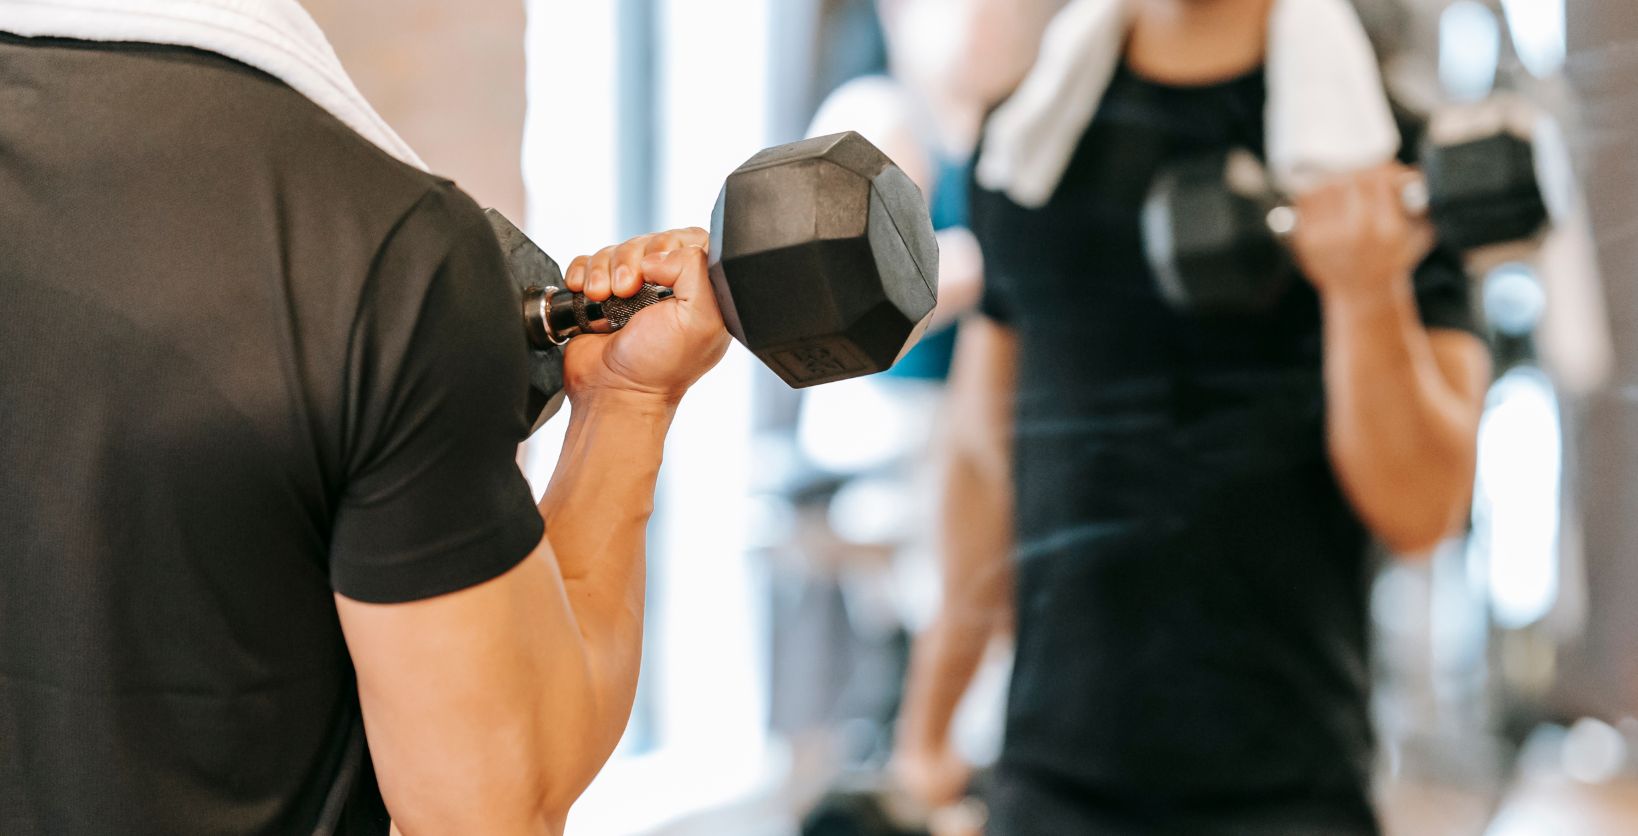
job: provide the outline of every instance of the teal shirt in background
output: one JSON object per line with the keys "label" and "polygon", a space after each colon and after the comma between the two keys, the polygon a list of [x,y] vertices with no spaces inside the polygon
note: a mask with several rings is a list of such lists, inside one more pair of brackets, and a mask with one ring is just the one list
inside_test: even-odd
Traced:
{"label": "teal shirt in background", "polygon": [[[934,229],[939,231],[967,225],[968,207],[968,182],[970,175],[970,159],[953,160],[937,156],[938,173],[928,202]],[[886,374],[896,377],[924,380],[943,381],[949,377],[959,325],[951,325],[927,333],[919,343]]]}

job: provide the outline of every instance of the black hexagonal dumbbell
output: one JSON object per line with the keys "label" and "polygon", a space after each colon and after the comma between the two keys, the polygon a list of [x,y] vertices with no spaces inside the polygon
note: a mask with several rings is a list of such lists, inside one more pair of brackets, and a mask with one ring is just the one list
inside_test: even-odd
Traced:
{"label": "black hexagonal dumbbell", "polygon": [[[1177,310],[1198,314],[1244,314],[1266,310],[1282,297],[1297,273],[1283,244],[1301,220],[1287,198],[1277,192],[1250,152],[1236,150],[1182,161],[1159,172],[1143,210],[1143,236],[1147,260],[1164,298]],[[1442,242],[1463,249],[1528,238],[1542,230],[1550,217],[1536,175],[1532,143],[1508,132],[1430,149],[1423,154],[1422,177],[1405,190],[1404,201],[1407,213],[1430,218]]]}
{"label": "black hexagonal dumbbell", "polygon": [[[860,135],[851,132],[778,146],[758,153],[730,175],[722,188],[712,217],[710,273],[728,331],[793,387],[805,387],[886,370],[916,342],[927,327],[936,299],[938,252],[928,210],[918,189],[894,163]],[[667,289],[646,285],[636,297],[596,303],[564,289],[559,267],[503,216],[488,211],[522,306],[532,359],[529,406],[538,429],[562,404],[562,345],[578,334],[616,331],[641,309],[671,297]]]}

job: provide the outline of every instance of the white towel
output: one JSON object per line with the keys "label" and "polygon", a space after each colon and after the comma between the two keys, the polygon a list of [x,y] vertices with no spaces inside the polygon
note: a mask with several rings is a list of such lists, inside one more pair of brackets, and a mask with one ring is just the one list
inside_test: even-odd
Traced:
{"label": "white towel", "polygon": [[[1399,148],[1400,139],[1369,41],[1357,16],[1346,0],[1276,0],[1270,18],[1266,69],[1269,94],[1265,116],[1268,165],[1276,184],[1288,191],[1299,191],[1326,175],[1360,169],[1391,160]],[[1118,66],[1130,24],[1131,0],[1073,0],[1055,17],[1045,33],[1036,63],[1012,96],[989,119],[975,177],[984,188],[1003,192],[1020,205],[1037,208],[1048,202],[1059,183]]]}
{"label": "white towel", "polygon": [[105,42],[136,42],[192,47],[228,57],[272,75],[313,101],[371,142],[404,163],[424,169],[426,165],[365,100],[346,73],[322,31],[296,0],[0,0],[0,31],[27,37],[56,37]]}

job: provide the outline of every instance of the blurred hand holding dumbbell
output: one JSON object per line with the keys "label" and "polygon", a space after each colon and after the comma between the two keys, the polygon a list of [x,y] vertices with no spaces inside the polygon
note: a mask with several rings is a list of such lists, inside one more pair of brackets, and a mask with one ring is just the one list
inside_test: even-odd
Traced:
{"label": "blurred hand holding dumbbell", "polygon": [[1404,166],[1392,163],[1332,179],[1296,197],[1294,208],[1303,221],[1292,231],[1290,242],[1293,255],[1304,276],[1315,286],[1324,300],[1339,296],[1366,298],[1398,288],[1410,293],[1408,277],[1434,246],[1435,230],[1425,217],[1416,217],[1406,212],[1403,195],[1418,182],[1419,174]]}

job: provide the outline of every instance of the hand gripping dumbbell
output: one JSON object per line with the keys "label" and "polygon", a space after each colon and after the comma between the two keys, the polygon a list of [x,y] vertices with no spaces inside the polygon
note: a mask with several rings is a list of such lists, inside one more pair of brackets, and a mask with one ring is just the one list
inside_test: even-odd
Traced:
{"label": "hand gripping dumbbell", "polygon": [[[851,132],[769,148],[755,155],[726,178],[713,212],[709,258],[711,282],[728,331],[790,385],[799,388],[884,371],[915,344],[927,327],[936,299],[938,252],[928,210],[918,188],[890,159],[859,135]],[[643,309],[671,298],[669,289],[647,284],[633,297],[595,302],[565,289],[559,266],[504,217],[490,209],[488,214],[504,252],[523,316],[531,359],[529,413],[536,429],[559,410],[563,397],[562,346],[579,334],[612,333]]]}
{"label": "hand gripping dumbbell", "polygon": [[[1260,164],[1247,151],[1237,150],[1189,159],[1162,170],[1152,186],[1143,210],[1142,227],[1146,258],[1165,299],[1179,311],[1203,314],[1252,313],[1268,309],[1281,298],[1297,272],[1284,245],[1301,221],[1288,198],[1274,190]],[[1407,214],[1431,220],[1442,243],[1464,250],[1534,236],[1546,225],[1549,215],[1537,178],[1532,142],[1505,132],[1466,142],[1434,147],[1424,154],[1420,178],[1406,188],[1403,197]]]}

